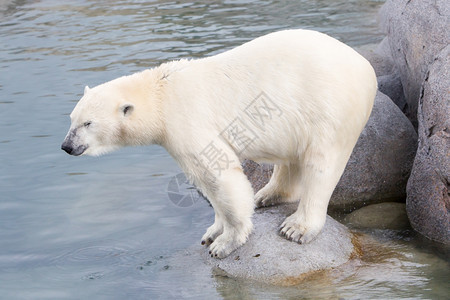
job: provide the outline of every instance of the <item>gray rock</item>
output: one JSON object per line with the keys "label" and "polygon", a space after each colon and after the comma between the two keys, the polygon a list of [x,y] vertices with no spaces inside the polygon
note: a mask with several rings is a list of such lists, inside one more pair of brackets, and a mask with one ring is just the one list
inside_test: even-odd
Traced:
{"label": "gray rock", "polygon": [[419,144],[407,190],[407,212],[414,229],[429,238],[443,243],[450,244],[450,197],[449,193],[450,169],[450,98],[449,90],[450,84],[450,46],[447,46],[431,65],[424,81],[419,102],[418,114],[419,128]]}
{"label": "gray rock", "polygon": [[375,50],[377,54],[385,59],[390,62],[389,63],[390,69],[386,70],[388,71],[381,74],[377,73],[378,76],[383,75],[389,74],[397,70],[394,60],[391,53],[389,41],[389,39],[386,35],[383,39],[377,46]]}
{"label": "gray rock", "polygon": [[359,53],[365,57],[371,64],[376,72],[378,84],[378,89],[383,93],[390,97],[393,102],[403,111],[406,106],[406,102],[399,74],[398,69],[391,55],[387,37],[376,47],[370,45],[357,49]]}
{"label": "gray rock", "polygon": [[383,6],[380,12],[381,27],[387,35],[392,56],[398,69],[407,103],[406,112],[408,118],[412,121],[414,126],[417,127],[417,106],[421,85],[427,72],[429,66],[440,51],[450,43],[449,19],[450,15],[450,6],[448,0],[423,0],[419,1],[403,0],[388,0]]}
{"label": "gray rock", "polygon": [[384,38],[382,42],[378,45],[374,44],[365,45],[360,47],[356,49],[358,53],[365,57],[371,64],[375,72],[377,77],[391,74],[396,71],[396,66],[394,61],[390,53],[389,47],[386,52],[386,48],[390,45],[388,45],[387,38]]}
{"label": "gray rock", "polygon": [[352,241],[353,236],[346,227],[328,216],[325,227],[315,240],[307,244],[298,244],[287,240],[278,234],[278,228],[285,218],[296,210],[296,205],[291,204],[268,208],[258,209],[253,217],[254,229],[247,243],[242,246],[225,258],[220,260],[210,257],[206,249],[201,250],[201,255],[206,263],[225,276],[255,280],[261,282],[279,285],[292,285],[309,273],[321,270],[333,268],[343,264],[349,260],[355,250]]}
{"label": "gray rock", "polygon": [[378,89],[383,93],[390,97],[392,100],[399,108],[402,112],[406,112],[407,105],[405,97],[403,91],[403,89],[400,77],[398,73],[394,72],[394,73],[377,77],[378,85]]}
{"label": "gray rock", "polygon": [[[368,204],[402,199],[406,198],[406,184],[409,176],[417,145],[417,136],[410,122],[393,102],[385,95],[379,92],[376,97],[374,107],[370,118],[357,143],[344,172],[330,200],[330,205],[343,208],[350,211]],[[252,183],[256,191],[266,184],[270,178],[271,168],[267,165],[258,167],[258,164],[251,162],[243,162],[244,170]]]}
{"label": "gray rock", "polygon": [[417,136],[413,127],[409,121],[396,105],[385,95],[379,92],[376,97],[374,106],[371,116],[356,145],[343,174],[330,200],[330,205],[339,206],[344,206],[348,211],[369,204],[404,199],[406,195],[406,185],[416,150]]}
{"label": "gray rock", "polygon": [[242,164],[243,169],[248,178],[251,183],[255,193],[265,186],[268,183],[273,172],[273,166],[269,164],[259,164],[250,160],[244,160]]}
{"label": "gray rock", "polygon": [[410,228],[410,226],[406,212],[405,203],[384,202],[384,203],[374,204],[363,207],[351,213],[345,217],[344,222],[346,224],[361,228],[387,229],[398,230],[402,230]]}

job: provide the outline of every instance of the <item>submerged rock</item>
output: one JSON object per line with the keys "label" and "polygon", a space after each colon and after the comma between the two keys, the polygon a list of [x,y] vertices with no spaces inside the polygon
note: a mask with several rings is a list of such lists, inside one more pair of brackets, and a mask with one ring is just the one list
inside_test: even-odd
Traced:
{"label": "submerged rock", "polygon": [[385,229],[402,230],[410,228],[410,226],[406,212],[405,203],[384,202],[386,203],[382,203],[369,205],[354,211],[345,217],[344,222],[353,226],[361,228]]}
{"label": "submerged rock", "polygon": [[[378,91],[372,114],[355,147],[344,172],[330,200],[330,205],[350,210],[369,204],[402,199],[406,198],[406,186],[416,151],[417,135],[411,123],[395,104],[384,94]],[[269,165],[259,165],[253,162],[245,161],[242,166],[256,192],[268,182],[273,168]]]}
{"label": "submerged rock", "polygon": [[296,210],[296,204],[258,209],[253,217],[254,229],[247,243],[223,259],[210,258],[206,247],[201,251],[202,259],[217,272],[224,276],[248,279],[279,285],[292,285],[297,283],[314,272],[332,268],[343,264],[351,258],[355,250],[351,240],[353,236],[346,227],[328,216],[325,227],[316,239],[307,244],[298,244],[287,240],[278,234],[278,228],[285,218]]}

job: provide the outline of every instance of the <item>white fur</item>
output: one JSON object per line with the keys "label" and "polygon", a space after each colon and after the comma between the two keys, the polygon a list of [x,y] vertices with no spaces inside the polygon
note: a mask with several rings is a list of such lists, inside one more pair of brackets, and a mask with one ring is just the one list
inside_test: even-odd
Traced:
{"label": "white fur", "polygon": [[[90,89],[86,87],[86,92],[71,114],[72,126],[64,143],[81,151],[86,148],[82,154],[97,155],[127,145],[161,144],[174,157],[196,185],[210,201],[215,211],[215,222],[203,237],[203,242],[209,245],[212,256],[225,257],[245,242],[252,229],[251,216],[255,207],[300,200],[298,210],[281,224],[281,233],[287,238],[301,243],[311,241],[321,230],[325,221],[328,202],[358,138],[370,115],[377,87],[374,71],[367,61],[348,46],[321,33],[305,30],[286,30],[261,37],[234,49],[212,57],[188,61],[184,60],[167,63],[157,68],[117,79]],[[252,188],[241,168],[240,161],[245,158],[275,164],[274,173],[269,183],[253,197]],[[252,142],[243,147],[230,132],[232,128],[245,129],[246,137]],[[131,111],[124,113],[125,106],[132,107]],[[212,163],[212,154],[219,158]]]}

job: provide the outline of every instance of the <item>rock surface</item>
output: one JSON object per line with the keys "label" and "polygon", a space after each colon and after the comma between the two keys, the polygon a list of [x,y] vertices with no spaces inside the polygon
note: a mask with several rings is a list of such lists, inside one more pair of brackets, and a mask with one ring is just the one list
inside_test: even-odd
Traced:
{"label": "rock surface", "polygon": [[407,103],[406,112],[408,118],[412,121],[414,126],[417,127],[417,109],[420,89],[427,72],[429,66],[440,51],[450,43],[449,19],[450,15],[450,6],[447,0],[423,0],[419,1],[403,0],[388,0],[383,6],[380,12],[380,17],[382,30],[386,33],[392,56],[398,69]]}
{"label": "rock surface", "polygon": [[[412,125],[396,105],[385,95],[379,92],[376,97],[374,107],[370,118],[357,143],[344,172],[331,198],[330,205],[341,207],[349,211],[371,203],[376,203],[406,198],[406,185],[410,172],[416,150],[417,136]],[[271,167],[266,165],[260,167],[255,163],[246,161],[243,165],[246,173],[253,185],[254,189],[258,190],[268,182],[271,172]]]}
{"label": "rock surface", "polygon": [[353,236],[346,227],[328,216],[324,228],[317,238],[310,243],[301,245],[287,240],[278,234],[278,228],[285,218],[296,210],[296,205],[290,204],[256,210],[253,221],[254,225],[254,230],[247,243],[222,260],[211,258],[204,247],[200,253],[206,263],[225,276],[255,280],[261,282],[279,285],[292,285],[297,283],[310,273],[315,271],[333,268],[343,264],[349,260],[355,250],[352,241]]}
{"label": "rock surface", "polygon": [[401,81],[397,67],[391,55],[387,36],[380,44],[375,47],[372,45],[367,46],[357,49],[359,53],[365,57],[372,65],[376,73],[379,91],[386,95],[404,112],[406,106],[406,102]]}
{"label": "rock surface", "polygon": [[416,150],[417,136],[412,125],[396,105],[385,95],[379,92],[376,97],[372,114],[357,143],[344,172],[331,198],[330,204],[339,206],[360,207],[367,204],[405,198],[406,185]]}
{"label": "rock surface", "polygon": [[273,166],[269,164],[259,164],[250,160],[244,160],[242,164],[243,169],[248,178],[251,183],[255,193],[265,186],[268,183],[273,172]]}
{"label": "rock surface", "polygon": [[419,128],[419,144],[407,190],[407,212],[414,229],[431,239],[450,244],[450,197],[449,193],[450,171],[450,74],[450,44],[441,53],[430,67],[423,85],[419,102],[418,114]]}
{"label": "rock surface", "polygon": [[398,230],[402,230],[410,228],[410,226],[406,212],[405,203],[386,202],[384,203],[374,204],[363,207],[351,213],[344,218],[344,223],[360,228],[387,229]]}

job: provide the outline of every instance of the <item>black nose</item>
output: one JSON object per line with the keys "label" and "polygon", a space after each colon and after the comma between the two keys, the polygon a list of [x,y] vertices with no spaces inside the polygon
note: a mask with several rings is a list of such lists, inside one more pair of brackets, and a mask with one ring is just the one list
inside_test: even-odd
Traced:
{"label": "black nose", "polygon": [[72,144],[71,146],[69,143],[65,142],[61,145],[61,149],[68,153],[69,154],[71,154],[73,150]]}

